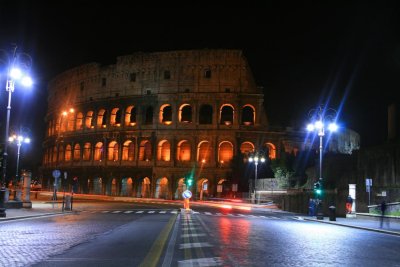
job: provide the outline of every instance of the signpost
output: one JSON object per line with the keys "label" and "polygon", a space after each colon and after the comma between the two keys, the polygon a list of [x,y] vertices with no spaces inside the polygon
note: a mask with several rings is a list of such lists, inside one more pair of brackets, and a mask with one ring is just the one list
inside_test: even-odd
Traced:
{"label": "signpost", "polygon": [[370,205],[370,196],[372,183],[372,179],[370,178],[366,178],[366,192],[368,192],[368,205]]}
{"label": "signpost", "polygon": [[190,190],[186,190],[182,193],[182,197],[184,198],[184,209],[186,210],[190,210],[190,205],[189,201],[192,196],[192,192]]}
{"label": "signpost", "polygon": [[56,170],[58,169],[54,170],[53,170],[52,174],[54,178],[54,183],[53,196],[52,200],[57,200],[57,189],[58,179],[61,175],[61,174],[60,170]]}

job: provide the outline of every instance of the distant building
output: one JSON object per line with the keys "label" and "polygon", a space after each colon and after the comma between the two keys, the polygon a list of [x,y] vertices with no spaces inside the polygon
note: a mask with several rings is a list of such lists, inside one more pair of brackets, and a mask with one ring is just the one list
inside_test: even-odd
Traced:
{"label": "distant building", "polygon": [[[179,199],[186,188],[185,179],[191,176],[195,179],[191,189],[196,199],[210,196],[228,196],[232,191],[234,167],[232,163],[235,156],[262,150],[272,159],[280,157],[281,150],[294,153],[311,146],[310,141],[304,142],[304,131],[271,131],[264,108],[264,96],[261,88],[256,86],[249,64],[241,50],[189,50],[151,53],[139,53],[118,57],[115,65],[104,66],[92,63],[73,68],[57,76],[48,85],[48,108],[46,116],[47,132],[43,145],[44,153],[42,168],[43,184],[49,187],[53,184],[52,170],[57,169],[66,172],[69,185],[73,176],[78,176],[79,192],[84,193],[156,198]],[[349,153],[358,146],[358,141],[350,131],[349,134],[339,138],[333,148],[341,153]]]}

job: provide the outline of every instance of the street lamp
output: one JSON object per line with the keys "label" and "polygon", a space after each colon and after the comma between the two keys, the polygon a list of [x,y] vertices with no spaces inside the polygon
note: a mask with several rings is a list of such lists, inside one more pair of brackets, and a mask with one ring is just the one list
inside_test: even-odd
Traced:
{"label": "street lamp", "polygon": [[[309,117],[311,121],[307,126],[307,130],[310,132],[317,132],[319,139],[319,177],[318,181],[314,184],[314,188],[317,198],[317,210],[320,209],[320,195],[322,194],[323,186],[322,170],[323,154],[323,138],[325,134],[327,128],[328,131],[332,133],[338,130],[338,125],[336,124],[337,116],[337,111],[331,108],[327,108],[323,105],[321,105],[316,108],[309,111]],[[317,218],[321,216],[317,216]]]}
{"label": "street lamp", "polygon": [[31,67],[32,63],[32,59],[28,54],[24,53],[17,53],[17,46],[14,46],[11,57],[7,51],[1,50],[0,53],[0,62],[4,63],[5,62],[7,66],[7,73],[6,90],[8,93],[8,100],[6,121],[5,134],[5,139],[3,153],[3,170],[1,182],[0,197],[0,217],[6,217],[5,206],[5,191],[7,159],[8,155],[7,152],[9,132],[9,127],[11,104],[11,96],[14,91],[16,82],[20,82],[24,86],[32,86],[32,79],[24,73],[29,71]]}
{"label": "street lamp", "polygon": [[[8,142],[12,143],[16,142],[17,146],[17,154],[16,171],[15,182],[14,180],[15,189],[18,189],[17,188],[19,180],[18,178],[19,174],[19,164],[20,154],[20,150],[22,143],[30,143],[30,138],[22,136],[23,135],[14,135],[10,137],[9,138]],[[20,200],[16,190],[15,191],[14,201],[15,200]]]}
{"label": "street lamp", "polygon": [[[263,156],[259,157],[257,154],[254,156],[250,156],[248,160],[250,161],[248,162],[254,162],[255,166],[255,180],[254,193],[254,197],[257,197],[257,177],[258,173],[257,171],[259,162],[263,163],[265,162],[265,158]],[[259,204],[260,200],[259,195],[257,199],[257,204]]]}

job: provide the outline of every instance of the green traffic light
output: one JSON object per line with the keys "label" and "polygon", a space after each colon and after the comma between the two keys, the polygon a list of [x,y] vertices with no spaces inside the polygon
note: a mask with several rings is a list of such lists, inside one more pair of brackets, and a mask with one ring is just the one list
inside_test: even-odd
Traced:
{"label": "green traffic light", "polygon": [[322,190],[321,189],[317,189],[316,192],[316,194],[320,195],[322,192]]}

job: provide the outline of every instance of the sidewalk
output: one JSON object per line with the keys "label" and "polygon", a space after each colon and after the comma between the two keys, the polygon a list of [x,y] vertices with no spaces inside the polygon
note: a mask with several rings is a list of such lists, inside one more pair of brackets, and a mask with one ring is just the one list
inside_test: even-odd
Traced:
{"label": "sidewalk", "polygon": [[400,236],[400,217],[391,216],[387,216],[384,218],[382,228],[380,227],[381,221],[381,216],[372,215],[364,213],[356,213],[356,216],[353,218],[349,218],[337,217],[335,221],[330,221],[329,217],[324,217],[324,220],[319,220],[314,216],[296,216],[301,219],[323,223],[338,225],[355,228],[373,231],[396,235]]}
{"label": "sidewalk", "polygon": [[12,220],[29,218],[61,214],[66,213],[71,213],[71,211],[66,211],[62,212],[62,203],[58,202],[53,203],[49,202],[41,201],[32,201],[32,208],[6,209],[5,214],[6,212],[6,217],[0,217],[0,222]]}

